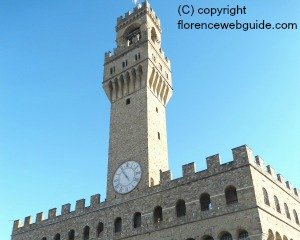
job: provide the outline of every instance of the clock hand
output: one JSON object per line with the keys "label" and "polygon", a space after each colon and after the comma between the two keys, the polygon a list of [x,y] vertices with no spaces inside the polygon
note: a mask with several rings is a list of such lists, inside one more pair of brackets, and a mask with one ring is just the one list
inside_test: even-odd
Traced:
{"label": "clock hand", "polygon": [[124,175],[129,182],[130,180],[128,176],[121,167],[121,170]]}

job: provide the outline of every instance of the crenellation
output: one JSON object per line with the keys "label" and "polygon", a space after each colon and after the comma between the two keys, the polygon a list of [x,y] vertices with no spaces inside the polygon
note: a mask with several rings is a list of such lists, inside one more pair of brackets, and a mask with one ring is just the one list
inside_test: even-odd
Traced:
{"label": "crenellation", "polygon": [[79,199],[81,200],[77,200],[76,203],[75,211],[80,211],[84,209],[85,207],[85,199]]}
{"label": "crenellation", "polygon": [[286,181],[285,183],[287,188],[291,190],[292,188],[293,190],[293,187],[289,181]]}
{"label": "crenellation", "polygon": [[206,158],[207,168],[207,169],[209,172],[213,172],[219,170],[220,168],[221,163],[221,159],[219,154],[215,154],[215,155],[210,156]]}
{"label": "crenellation", "polygon": [[71,204],[67,203],[69,204],[66,204],[62,205],[61,210],[61,215],[65,215],[69,213],[70,213],[71,209]]}
{"label": "crenellation", "polygon": [[294,188],[294,194],[297,196],[299,196],[299,190],[296,188]]}
{"label": "crenellation", "polygon": [[24,223],[24,227],[27,227],[32,224],[32,216],[28,216],[26,217],[25,218]]}
{"label": "crenellation", "polygon": [[254,161],[254,157],[253,152],[247,145],[242,145],[242,146],[232,149],[233,159],[235,162],[241,165],[252,163],[256,162]]}
{"label": "crenellation", "polygon": [[50,220],[56,218],[56,214],[57,208],[53,208],[49,210],[48,213],[48,220]]}
{"label": "crenellation", "polygon": [[19,220],[15,220],[13,226],[13,232],[17,230],[23,226],[23,223]]}
{"label": "crenellation", "polygon": [[267,165],[266,168],[267,168],[267,172],[274,178],[277,178],[275,177],[276,175],[275,170],[271,167],[273,166]]}
{"label": "crenellation", "polygon": [[41,212],[36,214],[36,218],[35,223],[39,223],[45,220],[44,218],[44,214],[45,213]]}
{"label": "crenellation", "polygon": [[183,177],[193,176],[191,175],[195,174],[195,164],[193,161],[192,163],[186,164],[182,166],[182,171]]}
{"label": "crenellation", "polygon": [[160,184],[164,185],[165,184],[171,181],[171,171],[169,170],[164,172],[160,171]]}
{"label": "crenellation", "polygon": [[262,170],[265,166],[264,160],[258,155],[256,157],[255,155],[255,160],[256,164],[260,166],[260,167]]}
{"label": "crenellation", "polygon": [[92,208],[96,207],[100,205],[100,194],[94,194],[96,195],[92,195],[90,199],[90,205]]}

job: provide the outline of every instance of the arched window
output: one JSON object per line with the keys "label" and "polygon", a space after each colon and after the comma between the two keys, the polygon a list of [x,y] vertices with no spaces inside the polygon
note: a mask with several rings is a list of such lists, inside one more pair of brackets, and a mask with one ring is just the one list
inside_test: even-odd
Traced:
{"label": "arched window", "polygon": [[104,229],[104,226],[102,222],[99,222],[97,226],[97,237],[99,237],[102,233]]}
{"label": "arched window", "polygon": [[282,239],[279,233],[277,231],[275,235],[275,240],[282,240]]}
{"label": "arched window", "polygon": [[48,240],[46,239],[48,238],[44,237],[40,240]]}
{"label": "arched window", "polygon": [[270,203],[268,193],[266,189],[264,187],[263,189],[264,203],[269,206],[270,206]]}
{"label": "arched window", "polygon": [[83,230],[83,240],[88,240],[90,237],[90,227],[89,226],[85,226]]}
{"label": "arched window", "polygon": [[163,217],[162,208],[161,206],[158,206],[154,208],[153,216],[154,222],[154,223],[158,223],[162,221],[163,221]]}
{"label": "arched window", "polygon": [[234,186],[230,186],[226,188],[225,191],[226,204],[228,205],[233,204],[238,202],[238,198],[236,188]]}
{"label": "arched window", "polygon": [[270,228],[268,232],[268,236],[267,240],[274,240],[274,235],[271,229]]}
{"label": "arched window", "polygon": [[68,236],[68,240],[74,240],[75,238],[75,232],[73,229],[69,231]]}
{"label": "arched window", "polygon": [[299,220],[298,215],[296,211],[297,210],[293,210],[294,218],[296,223],[299,225]]}
{"label": "arched window", "polygon": [[287,240],[289,239],[285,236],[283,236],[283,240]]}
{"label": "arched window", "polygon": [[204,236],[203,236],[201,240],[214,240],[212,236],[206,235]]}
{"label": "arched window", "polygon": [[185,239],[188,240],[196,240],[193,238],[187,238],[189,239]]}
{"label": "arched window", "polygon": [[291,218],[290,214],[289,209],[286,203],[284,203],[284,205],[286,216],[288,219],[292,219]]}
{"label": "arched window", "polygon": [[281,210],[278,198],[275,196],[274,195],[274,199],[276,210],[277,212],[281,213]]}
{"label": "arched window", "polygon": [[232,240],[232,235],[230,233],[226,232],[222,234],[220,238],[220,240]]}
{"label": "arched window", "polygon": [[122,219],[119,217],[115,219],[114,226],[114,232],[117,233],[121,232],[122,230]]}
{"label": "arched window", "polygon": [[211,202],[210,195],[207,193],[203,193],[200,197],[200,201],[201,211],[206,211],[211,209]]}
{"label": "arched window", "polygon": [[176,206],[176,213],[177,217],[181,217],[186,215],[186,208],[185,201],[181,199],[182,200],[178,200]]}
{"label": "arched window", "polygon": [[142,221],[141,217],[141,213],[139,212],[138,212],[134,214],[133,221],[133,226],[134,228],[138,228],[141,227]]}
{"label": "arched window", "polygon": [[249,240],[250,239],[249,236],[248,232],[245,230],[240,230],[238,236],[238,240]]}
{"label": "arched window", "polygon": [[61,238],[60,234],[56,234],[54,238],[54,240],[61,240]]}

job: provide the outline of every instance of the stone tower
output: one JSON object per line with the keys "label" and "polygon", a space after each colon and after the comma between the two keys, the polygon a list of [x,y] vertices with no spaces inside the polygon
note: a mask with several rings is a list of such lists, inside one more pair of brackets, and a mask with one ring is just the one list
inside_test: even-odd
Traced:
{"label": "stone tower", "polygon": [[161,31],[160,22],[148,3],[146,2],[135,7],[133,13],[127,12],[124,17],[118,17],[116,31],[116,41],[117,45],[113,53],[109,52],[105,54],[103,88],[111,103],[110,127],[107,194],[108,199],[124,197],[128,193],[134,194],[141,190],[159,184],[160,172],[168,170],[168,158],[165,108],[172,94],[172,87],[170,61],[165,57],[161,47]]}

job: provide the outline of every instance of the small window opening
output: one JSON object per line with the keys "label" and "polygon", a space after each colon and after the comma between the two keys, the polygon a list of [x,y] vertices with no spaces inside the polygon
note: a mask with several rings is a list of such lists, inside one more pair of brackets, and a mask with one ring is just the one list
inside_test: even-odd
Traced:
{"label": "small window opening", "polygon": [[159,67],[162,72],[162,65],[160,64],[159,63]]}
{"label": "small window opening", "polygon": [[129,105],[130,103],[130,98],[126,99],[126,105]]}
{"label": "small window opening", "polygon": [[134,221],[133,226],[134,228],[138,228],[141,227],[142,220],[141,219],[141,213],[137,212],[138,213],[135,213],[134,217]]}
{"label": "small window opening", "polygon": [[75,232],[73,229],[69,231],[68,236],[68,240],[74,240],[75,238]]}
{"label": "small window opening", "polygon": [[158,108],[156,106],[156,111],[158,114]]}
{"label": "small window opening", "polygon": [[163,218],[162,207],[158,206],[156,207],[155,207],[153,215],[154,219],[154,223],[158,223],[163,221]]}
{"label": "small window opening", "polygon": [[114,232],[117,233],[121,232],[122,230],[122,220],[119,216],[118,218],[116,218],[114,225]]}
{"label": "small window opening", "polygon": [[177,217],[181,217],[186,215],[186,205],[184,200],[178,200],[177,204],[176,205],[176,213]]}
{"label": "small window opening", "polygon": [[230,186],[226,188],[225,192],[226,204],[228,205],[233,204],[238,202],[238,198],[236,188],[234,186]]}
{"label": "small window opening", "polygon": [[281,213],[281,210],[278,198],[275,196],[274,197],[274,198],[276,210],[278,213]]}
{"label": "small window opening", "polygon": [[158,138],[160,141],[161,137],[159,131],[158,134]]}
{"label": "small window opening", "polygon": [[122,62],[122,66],[123,68],[127,67],[128,63],[128,60],[126,60]]}
{"label": "small window opening", "polygon": [[135,55],[135,61],[141,60],[140,59],[141,56],[140,53],[136,54]]}
{"label": "small window opening", "polygon": [[97,237],[99,237],[103,232],[104,226],[102,222],[100,222],[99,224],[98,222],[97,231]]}
{"label": "small window opening", "polygon": [[54,240],[61,240],[61,238],[60,234],[56,234],[54,238]]}
{"label": "small window opening", "polygon": [[89,226],[85,226],[83,230],[83,240],[87,240],[90,239],[90,227]]}
{"label": "small window opening", "polygon": [[206,211],[212,209],[211,201],[210,196],[208,193],[205,193],[201,195],[200,200],[201,211]]}
{"label": "small window opening", "polygon": [[110,74],[116,73],[115,72],[115,67],[111,67],[110,70]]}

